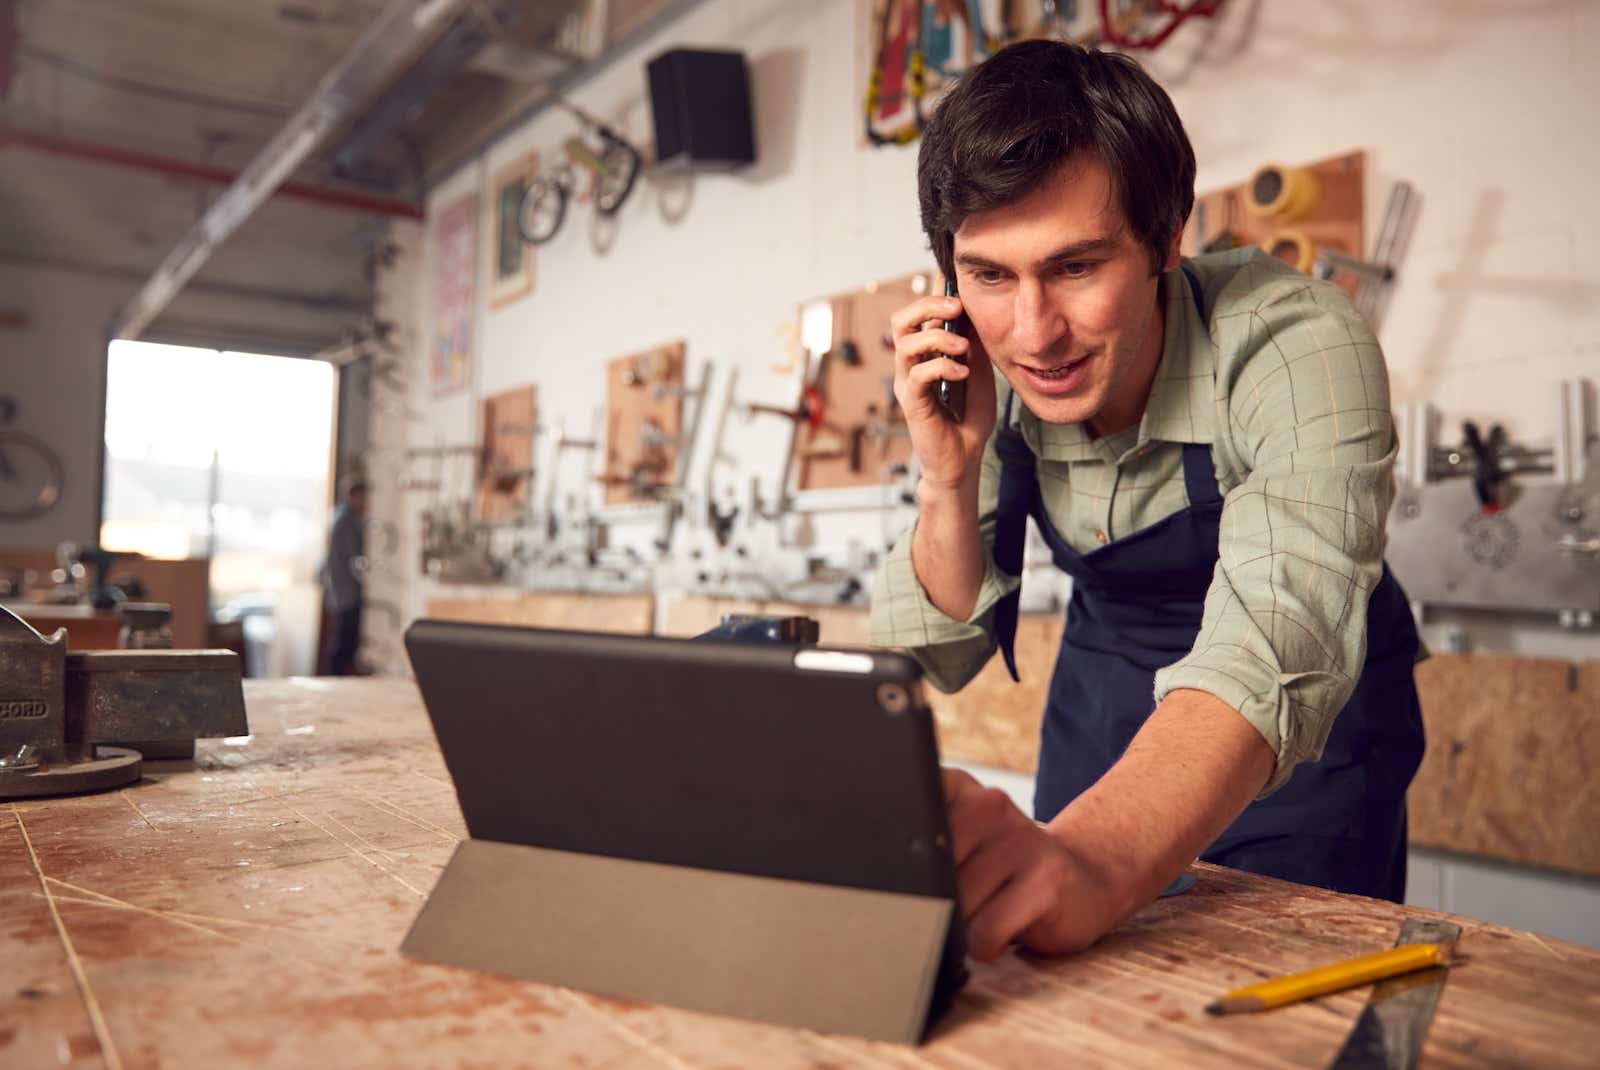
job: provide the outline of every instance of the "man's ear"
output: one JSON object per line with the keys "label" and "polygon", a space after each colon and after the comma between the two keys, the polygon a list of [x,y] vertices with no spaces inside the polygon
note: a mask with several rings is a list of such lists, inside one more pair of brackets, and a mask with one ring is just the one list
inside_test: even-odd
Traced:
{"label": "man's ear", "polygon": [[1162,273],[1170,272],[1178,267],[1180,259],[1180,249],[1183,227],[1176,228],[1168,247],[1162,269]]}

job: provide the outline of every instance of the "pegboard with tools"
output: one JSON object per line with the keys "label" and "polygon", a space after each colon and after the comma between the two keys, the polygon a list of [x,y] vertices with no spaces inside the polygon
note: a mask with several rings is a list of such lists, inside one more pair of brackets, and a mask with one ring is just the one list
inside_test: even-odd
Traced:
{"label": "pegboard with tools", "polygon": [[[802,491],[880,485],[892,482],[897,466],[909,465],[912,453],[904,419],[893,393],[894,346],[889,324],[891,314],[929,292],[938,279],[934,272],[911,274],[807,305],[802,312],[805,339],[828,337],[828,348],[819,354],[814,348],[808,364],[797,422],[795,489]],[[832,327],[824,332],[817,319],[826,314]]]}
{"label": "pegboard with tools", "polygon": [[481,449],[478,460],[476,495],[479,519],[491,523],[523,519],[528,515],[534,472],[534,443],[537,426],[537,388],[531,385],[501,392],[484,400],[482,406]]}
{"label": "pegboard with tools", "polygon": [[[1180,245],[1185,255],[1255,245],[1307,274],[1313,274],[1319,255],[1325,251],[1351,258],[1363,257],[1365,153],[1354,152],[1299,166],[1272,163],[1260,166],[1247,182],[1197,196]],[[1337,272],[1333,279],[1354,298],[1360,277],[1350,272]]]}
{"label": "pegboard with tools", "polygon": [[652,502],[673,483],[680,457],[689,445],[684,438],[685,343],[680,340],[613,359],[607,366],[607,407],[604,470],[598,478],[605,486],[606,505]]}

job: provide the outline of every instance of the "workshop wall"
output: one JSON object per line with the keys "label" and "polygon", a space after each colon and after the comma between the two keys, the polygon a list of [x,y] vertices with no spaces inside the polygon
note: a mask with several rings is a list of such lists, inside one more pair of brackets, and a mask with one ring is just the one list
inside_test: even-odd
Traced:
{"label": "workshop wall", "polygon": [[[1406,178],[1422,195],[1421,213],[1381,328],[1397,402],[1426,398],[1441,408],[1448,439],[1465,417],[1504,424],[1515,440],[1547,445],[1553,432],[1554,382],[1600,368],[1600,220],[1587,203],[1588,185],[1600,166],[1591,102],[1600,98],[1600,69],[1578,61],[1600,47],[1600,10],[1577,1],[1462,12],[1446,0],[1395,7],[1376,0],[1331,5],[1233,2],[1216,21],[1195,20],[1146,62],[1173,94],[1196,146],[1201,190],[1244,180],[1263,161],[1301,162],[1356,148],[1367,151],[1369,242],[1392,181]],[[550,157],[576,125],[560,112],[545,111],[431,193],[430,214],[476,190],[481,210],[474,358],[466,388],[437,397],[426,382],[425,347],[430,334],[431,227],[407,302],[420,345],[411,349],[412,446],[475,442],[480,398],[527,382],[539,385],[541,420],[584,437],[603,395],[607,359],[680,337],[687,341],[691,381],[706,360],[715,364],[707,424],[735,367],[739,399],[789,405],[798,393],[798,375],[775,373],[800,302],[929,266],[915,204],[915,147],[867,149],[860,134],[858,0],[797,4],[774,0],[707,0],[573,90],[576,101],[641,141],[651,133],[643,64],[675,44],[741,48],[751,60],[760,163],[740,174],[648,179],[613,222],[602,224],[580,203],[554,241],[537,249],[533,293],[491,311],[487,290],[493,233],[491,176],[530,149]],[[733,420],[722,449],[739,463],[717,462],[715,483],[776,479],[788,428],[777,420]],[[906,513],[818,514],[797,525],[819,550],[875,549],[905,523]],[[1520,650],[1568,655],[1583,638],[1532,623],[1499,634],[1499,641]],[[584,453],[564,454],[558,473],[544,449],[534,495],[543,501],[551,479],[595,495]],[[441,587],[426,581],[408,583],[404,609],[414,615]],[[636,510],[640,523],[614,530],[648,548],[655,510]],[[700,487],[711,463],[708,425],[697,444],[691,486]],[[694,544],[692,516],[678,536]]]}
{"label": "workshop wall", "polygon": [[64,489],[60,501],[46,513],[23,521],[0,521],[0,546],[49,548],[62,541],[96,542],[97,499],[100,467],[103,372],[110,319],[127,295],[128,284],[71,271],[0,264],[0,306],[19,315],[20,326],[0,326],[0,394],[12,395],[19,402],[15,428],[38,437],[58,455],[64,470]]}

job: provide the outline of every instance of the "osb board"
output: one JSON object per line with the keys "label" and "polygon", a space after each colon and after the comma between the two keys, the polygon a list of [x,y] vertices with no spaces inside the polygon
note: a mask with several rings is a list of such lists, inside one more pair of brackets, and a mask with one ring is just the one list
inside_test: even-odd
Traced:
{"label": "osb board", "polygon": [[[173,612],[171,623],[175,646],[181,649],[202,649],[208,646],[209,594],[209,558],[166,560],[137,556],[118,559],[110,570],[111,576],[133,575],[146,585],[146,601],[169,603]],[[30,547],[0,547],[0,569],[31,569],[40,576],[31,594],[42,599],[48,592],[50,571],[57,567],[54,549]]]}
{"label": "osb board", "polygon": [[[929,687],[924,690],[937,727],[941,754],[946,759],[976,763],[1031,774],[1036,771],[1040,723],[1064,622],[1059,614],[1023,614],[1019,619],[1016,652],[1021,683],[1013,682],[997,654],[965,689],[948,695]],[[691,636],[713,628],[726,613],[778,616],[808,616],[818,621],[821,644],[829,646],[864,647],[869,645],[868,610],[856,608],[680,597],[667,603],[663,611],[663,633],[672,636]]]}
{"label": "osb board", "polygon": [[[891,481],[890,467],[909,462],[912,455],[909,438],[895,432],[904,430],[904,421],[893,401],[894,351],[889,322],[891,314],[928,292],[937,281],[937,273],[925,272],[870,285],[861,290],[828,299],[832,307],[832,347],[827,358],[815,358],[809,371],[824,400],[822,425],[814,431],[806,422],[798,424],[796,451],[796,489],[805,490],[880,485]],[[854,342],[861,362],[852,367],[839,356],[843,342]],[[860,430],[873,427],[884,433],[861,435]],[[852,446],[852,435],[860,435],[858,444]]]}
{"label": "osb board", "polygon": [[[683,431],[683,398],[686,346],[682,340],[616,358],[608,363],[606,462],[604,471],[606,505],[648,501],[650,496],[636,493],[634,479],[654,487],[670,484],[676,471],[680,450],[690,444],[673,442]],[[647,444],[646,429],[666,441],[662,444]]]}
{"label": "osb board", "polygon": [[[1204,1004],[1236,985],[1389,946],[1405,918],[1443,915],[1200,865],[1192,892],[1148,906],[1087,952],[1066,959],[1008,954],[992,964],[972,964],[972,977],[922,1046],[894,1046],[618,1000],[413,961],[397,951],[411,922],[466,828],[415,688],[407,680],[246,680],[249,741],[200,741],[194,766],[160,773],[124,791],[0,806],[0,953],[8,998],[0,999],[0,1064],[129,1068],[362,1066],[403,1067],[760,1067],[764,1070],[936,1070],[1062,1066],[1242,1068],[1328,1065],[1367,1001],[1360,989],[1262,1015],[1206,1016]],[[1448,978],[1420,1065],[1588,1067],[1600,1043],[1596,998],[1600,951],[1454,917],[1464,930],[1458,947],[1472,962]]]}
{"label": "osb board", "polygon": [[[1364,255],[1364,189],[1365,153],[1360,151],[1296,166],[1285,161],[1263,161],[1308,171],[1317,179],[1318,199],[1307,216],[1292,222],[1279,222],[1252,213],[1248,207],[1247,182],[1199,195],[1185,229],[1181,247],[1185,255],[1195,256],[1208,241],[1229,230],[1247,245],[1257,245],[1270,253],[1272,240],[1280,231],[1298,230],[1308,238],[1314,249],[1328,248],[1357,258]],[[1359,279],[1347,272],[1337,274],[1334,280],[1353,296]]]}
{"label": "osb board", "polygon": [[436,598],[427,602],[427,615],[433,619],[628,634],[650,634],[653,626],[654,600],[649,594],[594,594],[533,592],[500,597]]}
{"label": "osb board", "polygon": [[521,515],[527,510],[533,479],[534,445],[537,417],[537,387],[530,385],[498,393],[482,402],[481,450],[478,461],[477,500],[480,519],[490,522],[509,520]]}
{"label": "osb board", "polygon": [[681,596],[667,601],[663,609],[661,634],[672,637],[689,637],[700,634],[718,625],[725,614],[738,614],[785,617],[806,616],[818,621],[821,645],[841,647],[864,647],[869,645],[868,613],[862,609],[844,606],[827,606],[765,601],[745,601]]}
{"label": "osb board", "polygon": [[1428,738],[1425,759],[1408,795],[1411,843],[1600,877],[1600,661],[1574,662],[1493,654],[1437,655],[1421,663],[1415,670]]}
{"label": "osb board", "polygon": [[952,696],[929,689],[929,702],[938,723],[941,753],[950,758],[1007,769],[1030,775],[1036,773],[1041,723],[1051,677],[1057,657],[1064,624],[1061,613],[1019,615],[1015,649],[1020,684],[1012,680],[998,652],[969,684]]}

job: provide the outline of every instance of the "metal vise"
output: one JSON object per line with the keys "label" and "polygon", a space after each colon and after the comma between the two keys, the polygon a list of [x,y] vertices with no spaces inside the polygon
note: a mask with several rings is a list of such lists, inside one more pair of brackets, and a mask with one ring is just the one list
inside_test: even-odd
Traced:
{"label": "metal vise", "polygon": [[0,606],[0,800],[104,790],[139,780],[143,758],[192,758],[196,738],[247,735],[239,656],[228,650],[184,651],[157,649],[69,652],[65,628],[46,638],[10,610]]}

